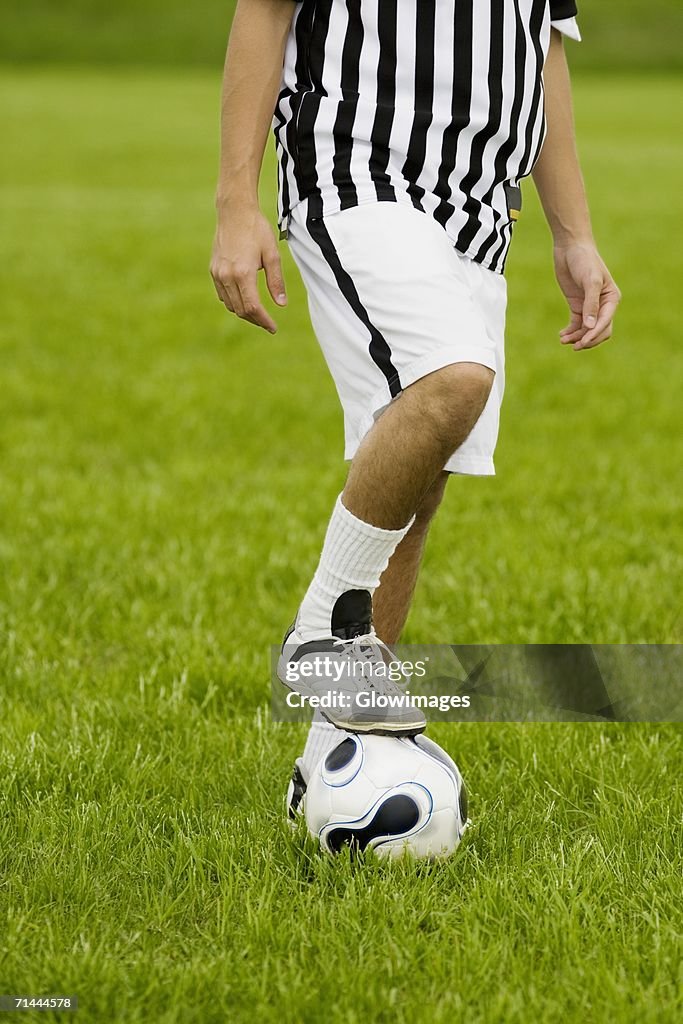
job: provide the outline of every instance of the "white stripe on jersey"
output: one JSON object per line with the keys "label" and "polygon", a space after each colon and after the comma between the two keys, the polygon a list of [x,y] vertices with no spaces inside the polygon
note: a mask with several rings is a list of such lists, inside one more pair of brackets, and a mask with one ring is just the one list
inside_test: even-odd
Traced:
{"label": "white stripe on jersey", "polygon": [[289,212],[305,197],[312,217],[368,202],[391,201],[411,204],[441,222],[457,250],[493,270],[503,271],[510,241],[519,180],[529,174],[540,151],[544,133],[542,70],[553,24],[566,34],[578,38],[575,0],[347,0],[302,0],[297,6],[285,52],[282,82],[274,119],[278,163],[280,227],[285,227]]}

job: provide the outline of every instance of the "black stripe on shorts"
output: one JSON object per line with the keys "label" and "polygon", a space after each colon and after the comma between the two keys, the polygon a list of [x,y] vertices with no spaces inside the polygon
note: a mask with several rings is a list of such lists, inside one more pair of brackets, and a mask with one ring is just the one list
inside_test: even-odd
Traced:
{"label": "black stripe on shorts", "polygon": [[338,287],[351,308],[370,335],[369,354],[386,379],[388,388],[392,398],[401,393],[402,388],[398,372],[392,361],[391,349],[385,337],[372,322],[368,313],[359,296],[353,281],[348,272],[344,269],[318,208],[319,197],[313,197],[309,202],[309,210],[307,220],[307,228],[311,236],[319,247],[336,280]]}

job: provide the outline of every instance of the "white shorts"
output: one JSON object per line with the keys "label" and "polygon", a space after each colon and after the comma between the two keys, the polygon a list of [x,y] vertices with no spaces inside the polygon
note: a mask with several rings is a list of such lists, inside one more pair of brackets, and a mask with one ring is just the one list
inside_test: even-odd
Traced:
{"label": "white shorts", "polygon": [[353,207],[316,220],[307,220],[307,202],[302,202],[291,212],[288,227],[289,244],[307,290],[312,324],[335,383],[343,409],[345,428],[345,457],[350,460],[377,417],[404,388],[439,368],[459,362],[475,362],[495,370],[494,384],[483,413],[466,440],[445,465],[449,472],[491,476],[504,386],[504,341],[506,286],[504,277],[459,254],[440,225],[431,216],[404,204],[380,202]]}

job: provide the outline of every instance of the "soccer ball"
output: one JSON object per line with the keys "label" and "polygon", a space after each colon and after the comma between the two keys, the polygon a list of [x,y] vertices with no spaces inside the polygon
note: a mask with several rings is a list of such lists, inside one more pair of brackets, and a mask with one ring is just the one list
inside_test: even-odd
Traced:
{"label": "soccer ball", "polygon": [[413,738],[349,734],[319,762],[308,784],[305,801],[305,814],[308,830],[328,853],[338,853],[345,845],[360,851],[373,850],[378,856],[396,858],[406,854],[419,858],[433,859],[450,856],[458,846],[467,823],[467,793],[459,770],[447,753],[422,734]]}

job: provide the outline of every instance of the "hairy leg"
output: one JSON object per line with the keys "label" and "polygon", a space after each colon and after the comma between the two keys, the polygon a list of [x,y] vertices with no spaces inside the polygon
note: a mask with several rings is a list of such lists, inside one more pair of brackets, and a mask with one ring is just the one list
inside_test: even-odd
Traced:
{"label": "hairy leg", "polygon": [[407,388],[382,414],[364,440],[353,459],[342,497],[343,505],[359,519],[386,530],[399,530],[408,523],[443,469],[448,459],[467,438],[484,408],[494,377],[494,372],[480,364],[464,362],[449,365],[419,380]]}
{"label": "hairy leg", "polygon": [[441,472],[424,497],[415,514],[415,520],[409,532],[396,549],[373,597],[374,624],[378,635],[386,643],[391,645],[398,642],[408,614],[417,580],[429,527],[443,497],[449,473]]}
{"label": "hairy leg", "polygon": [[[380,607],[379,627],[389,637],[397,635],[406,616],[419,565],[428,522],[426,498],[449,459],[471,432],[485,405],[495,375],[481,364],[467,362],[448,365],[409,386],[384,412],[363,441],[351,465],[346,485],[331,517],[318,567],[300,606],[296,622],[297,634],[313,641],[341,628],[340,616],[361,614],[354,604],[352,609],[348,599],[338,608],[339,599],[352,591],[367,591],[371,599],[399,546],[406,541],[384,591],[392,593],[392,578],[397,577],[394,601]],[[413,517],[424,502],[424,510],[410,537]]]}

